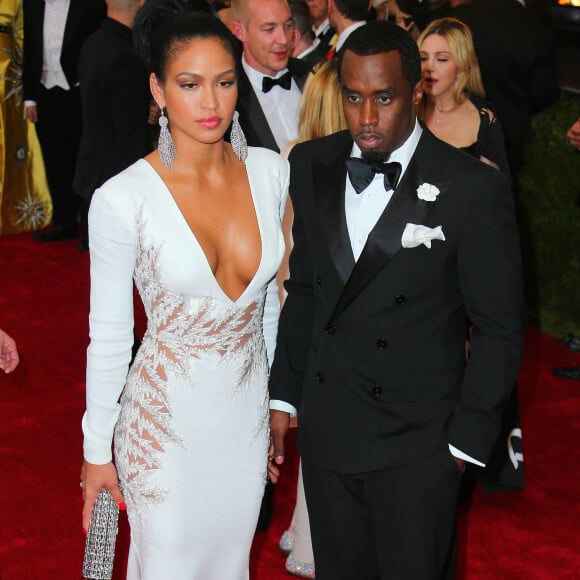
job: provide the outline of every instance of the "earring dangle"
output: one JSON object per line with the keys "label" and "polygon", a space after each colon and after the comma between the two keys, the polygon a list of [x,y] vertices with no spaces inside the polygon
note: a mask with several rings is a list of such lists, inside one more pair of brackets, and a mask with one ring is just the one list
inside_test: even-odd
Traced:
{"label": "earring dangle", "polygon": [[163,107],[162,109],[161,107],[159,120],[160,132],[158,140],[158,150],[161,163],[166,169],[173,170],[173,162],[177,155],[171,133],[168,127],[168,118],[165,116]]}
{"label": "earring dangle", "polygon": [[239,160],[245,163],[248,153],[247,141],[239,122],[239,115],[238,111],[235,111],[233,116],[232,125],[230,136],[231,145],[234,153]]}

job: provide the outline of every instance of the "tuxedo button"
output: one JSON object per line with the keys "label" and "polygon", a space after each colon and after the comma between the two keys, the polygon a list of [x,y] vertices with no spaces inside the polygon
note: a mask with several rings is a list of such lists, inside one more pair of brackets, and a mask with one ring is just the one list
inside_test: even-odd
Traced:
{"label": "tuxedo button", "polygon": [[322,277],[318,276],[316,278],[316,284],[319,286],[321,286],[322,282],[321,278]]}
{"label": "tuxedo button", "polygon": [[383,390],[382,386],[378,385],[375,385],[372,389],[373,394],[377,397],[379,397],[382,395],[383,391]]}
{"label": "tuxedo button", "polygon": [[381,338],[376,341],[376,345],[379,350],[382,350],[386,348],[388,343],[387,342],[386,340]]}
{"label": "tuxedo button", "polygon": [[331,322],[327,325],[326,330],[325,328],[327,334],[332,335],[336,333],[336,328],[335,324]]}
{"label": "tuxedo button", "polygon": [[396,304],[401,305],[403,305],[406,301],[406,296],[402,295],[397,295],[395,298],[395,300]]}
{"label": "tuxedo button", "polygon": [[322,383],[326,381],[326,379],[325,375],[321,373],[317,373],[315,377],[316,381]]}

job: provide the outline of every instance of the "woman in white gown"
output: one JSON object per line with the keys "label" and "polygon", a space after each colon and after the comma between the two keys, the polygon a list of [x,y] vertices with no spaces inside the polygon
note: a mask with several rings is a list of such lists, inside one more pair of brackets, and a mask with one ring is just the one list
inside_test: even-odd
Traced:
{"label": "woman in white gown", "polygon": [[[83,525],[86,530],[94,502],[101,489],[108,489],[121,508],[125,502],[132,533],[127,578],[149,580],[247,580],[249,555],[266,477],[268,445],[268,362],[272,360],[279,306],[275,276],[285,248],[280,225],[288,184],[288,162],[268,150],[244,147],[235,118],[229,145],[223,138],[232,121],[237,95],[235,55],[229,30],[218,20],[202,14],[167,15],[168,0],[148,0],[152,94],[162,111],[159,149],[107,182],[95,194],[90,208],[91,296],[90,333],[87,368],[87,409],[83,419],[84,460],[81,476],[84,498]],[[133,337],[133,279],[143,301],[149,323],[142,345],[127,375]],[[115,463],[111,451],[114,433]],[[168,118],[171,131],[162,126]]]}

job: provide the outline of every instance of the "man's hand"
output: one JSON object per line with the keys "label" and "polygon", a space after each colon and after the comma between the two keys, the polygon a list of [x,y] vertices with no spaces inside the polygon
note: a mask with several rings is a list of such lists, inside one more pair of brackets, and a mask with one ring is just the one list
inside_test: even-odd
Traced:
{"label": "man's hand", "polygon": [[286,412],[277,410],[270,410],[270,446],[268,456],[268,475],[273,484],[277,483],[280,473],[278,466],[283,464],[284,460],[284,439],[289,427],[290,418],[290,414]]}
{"label": "man's hand", "polygon": [[462,473],[465,467],[465,461],[454,456],[453,457],[460,473]]}
{"label": "man's hand", "polygon": [[577,149],[580,149],[580,117],[570,128],[567,133],[567,137],[571,145]]}
{"label": "man's hand", "polygon": [[38,116],[37,109],[36,105],[30,105],[25,107],[25,111],[27,119],[32,123],[36,123],[38,119]]}
{"label": "man's hand", "polygon": [[0,328],[0,369],[7,373],[11,372],[19,365],[19,356],[15,341]]}

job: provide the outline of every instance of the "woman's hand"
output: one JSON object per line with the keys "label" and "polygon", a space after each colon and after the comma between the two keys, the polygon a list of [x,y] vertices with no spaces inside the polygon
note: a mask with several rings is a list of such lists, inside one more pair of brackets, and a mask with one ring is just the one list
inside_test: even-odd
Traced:
{"label": "woman's hand", "polygon": [[84,461],[81,470],[81,486],[84,503],[82,513],[82,526],[85,533],[87,532],[93,507],[98,495],[101,490],[106,489],[111,493],[113,499],[120,509],[125,510],[125,503],[119,487],[116,468],[112,462],[102,465],[96,465]]}

